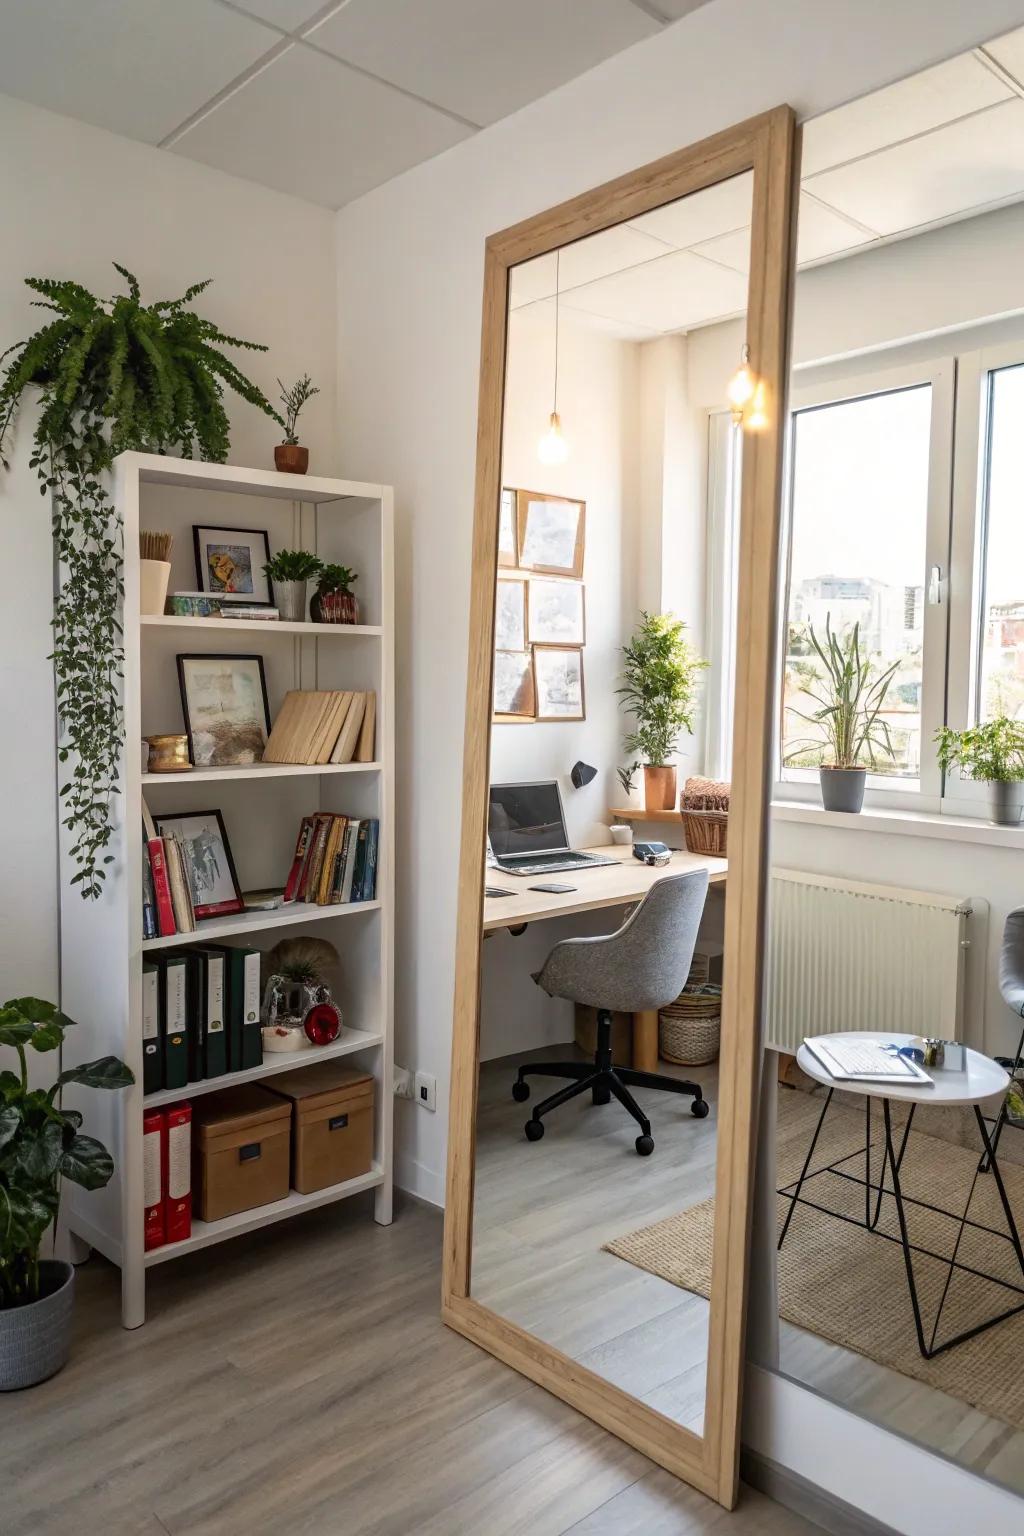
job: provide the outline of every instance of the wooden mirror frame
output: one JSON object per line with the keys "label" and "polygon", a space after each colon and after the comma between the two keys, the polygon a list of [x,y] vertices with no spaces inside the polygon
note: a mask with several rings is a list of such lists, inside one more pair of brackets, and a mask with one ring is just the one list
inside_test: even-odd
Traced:
{"label": "wooden mirror frame", "polygon": [[[798,169],[797,135],[793,110],[784,105],[583,194],[491,237],[486,241],[475,497],[443,1276],[442,1317],[447,1324],[729,1509],[736,1500],[758,1085],[761,1059],[762,946],[767,870],[766,834],[773,741],[781,489]],[[747,171],[754,172],[747,322],[750,366],[764,388],[767,425],[745,435],[742,484],[732,781],[718,1113],[718,1145],[704,1429],[700,1437],[476,1301],[470,1295],[478,1066],[483,900],[490,744],[494,621],[510,268]]]}

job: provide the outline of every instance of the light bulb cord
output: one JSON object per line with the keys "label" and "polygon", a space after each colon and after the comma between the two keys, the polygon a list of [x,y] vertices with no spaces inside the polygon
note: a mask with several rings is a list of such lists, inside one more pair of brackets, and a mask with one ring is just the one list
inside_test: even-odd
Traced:
{"label": "light bulb cord", "polygon": [[557,414],[558,367],[559,347],[559,311],[560,305],[559,301],[560,279],[560,248],[556,253],[556,299],[554,341],[554,380],[553,403],[553,414]]}

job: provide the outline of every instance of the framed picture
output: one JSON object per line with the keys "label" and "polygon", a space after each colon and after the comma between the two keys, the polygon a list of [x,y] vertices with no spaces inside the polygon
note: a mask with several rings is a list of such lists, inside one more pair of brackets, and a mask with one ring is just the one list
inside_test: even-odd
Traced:
{"label": "framed picture", "polygon": [[535,645],[580,646],[585,645],[585,608],[584,585],[579,582],[535,577],[530,580],[527,604],[529,641]]}
{"label": "framed picture", "polygon": [[518,563],[518,547],[516,523],[516,492],[509,488],[503,488],[501,492],[499,520],[498,561],[499,567],[516,567]]}
{"label": "framed picture", "polygon": [[524,651],[527,646],[528,583],[523,580],[499,578],[496,587],[495,650],[511,651]]}
{"label": "framed picture", "polygon": [[272,602],[272,585],[262,569],[271,557],[267,530],[223,529],[193,525],[197,585],[198,591],[213,594],[226,601],[238,600],[253,604]]}
{"label": "framed picture", "polygon": [[585,703],[582,649],[536,645],[533,649],[536,696],[536,720],[541,721],[576,721],[585,719]]}
{"label": "framed picture", "polygon": [[532,650],[518,651],[495,650],[493,714],[498,722],[531,721],[536,718],[536,692]]}
{"label": "framed picture", "polygon": [[262,656],[225,654],[179,655],[177,661],[185,727],[188,736],[190,757],[195,766],[226,766],[260,762],[270,731],[270,714]]}
{"label": "framed picture", "polygon": [[219,810],[201,812],[178,812],[154,817],[159,837],[174,837],[182,846],[191,888],[196,919],[243,912],[244,905],[222,816]]}
{"label": "framed picture", "polygon": [[521,568],[545,574],[560,575],[581,579],[583,575],[585,539],[585,502],[520,490],[516,492],[517,506],[517,528],[519,563]]}

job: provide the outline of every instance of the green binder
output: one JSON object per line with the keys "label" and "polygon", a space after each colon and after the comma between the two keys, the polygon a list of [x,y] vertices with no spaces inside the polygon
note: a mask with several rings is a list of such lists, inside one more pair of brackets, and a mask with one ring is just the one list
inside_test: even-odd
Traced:
{"label": "green binder", "polygon": [[147,1094],[157,1091],[163,1086],[163,1058],[160,1035],[160,966],[144,960],[142,970],[142,1038],[143,1060],[143,1093]]}
{"label": "green binder", "polygon": [[160,1030],[163,1047],[163,1086],[168,1089],[185,1088],[189,1079],[188,970],[184,956],[163,956],[158,963],[160,978]]}
{"label": "green binder", "polygon": [[261,999],[260,970],[261,954],[259,950],[239,947],[231,947],[226,950],[228,974],[228,1060],[230,1072],[261,1066],[263,1060],[260,1012]]}
{"label": "green binder", "polygon": [[208,1079],[223,1075],[228,1069],[226,1015],[227,988],[226,983],[226,951],[218,948],[198,948],[193,951],[198,962],[197,974],[198,978],[197,1005],[193,1017],[197,1023],[203,1079]]}

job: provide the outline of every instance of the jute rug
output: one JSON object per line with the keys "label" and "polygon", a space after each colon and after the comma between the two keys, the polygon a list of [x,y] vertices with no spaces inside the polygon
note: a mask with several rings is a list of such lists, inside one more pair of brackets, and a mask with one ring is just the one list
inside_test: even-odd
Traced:
{"label": "jute rug", "polygon": [[[895,1200],[887,1193],[875,1234],[798,1204],[779,1261],[780,1314],[786,1321],[951,1395],[1019,1429],[1024,1429],[1024,1313],[927,1362],[919,1353],[902,1251],[892,1239],[899,1231]],[[956,1243],[959,1221],[978,1163],[978,1152],[925,1135],[913,1128],[902,1168],[903,1192],[957,1213],[956,1221],[918,1207],[906,1206],[910,1241],[948,1259]],[[709,1201],[606,1244],[607,1251],[684,1289],[709,1295],[714,1200]],[[936,1344],[1023,1300],[989,1281],[957,1270],[947,1292]],[[824,1100],[820,1096],[780,1089],[777,1151],[779,1186],[796,1181]],[[864,1102],[835,1095],[811,1166],[818,1169],[848,1155],[844,1169],[864,1177]],[[1003,1238],[967,1228],[957,1253],[961,1263],[1024,1285],[1011,1243]],[[834,1174],[824,1173],[804,1184],[804,1198],[863,1220],[865,1190]],[[916,1252],[915,1271],[927,1342],[945,1285],[949,1264]],[[970,1206],[971,1219],[1003,1231],[1007,1230],[992,1175],[979,1177]],[[1004,1183],[1019,1227],[1024,1227],[1024,1169],[1000,1162]],[[881,1105],[873,1113],[871,1172],[876,1184],[882,1163]],[[779,1230],[790,1201],[779,1196]]]}

